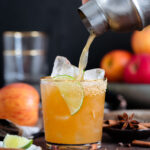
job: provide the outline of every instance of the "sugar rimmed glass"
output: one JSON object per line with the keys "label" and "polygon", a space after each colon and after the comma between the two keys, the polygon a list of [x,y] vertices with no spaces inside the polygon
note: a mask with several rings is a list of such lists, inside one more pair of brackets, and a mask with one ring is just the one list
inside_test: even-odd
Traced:
{"label": "sugar rimmed glass", "polygon": [[49,149],[77,149],[97,149],[101,147],[102,129],[104,109],[105,97],[106,90],[107,84],[107,80],[91,80],[81,81],[80,84],[82,85],[84,92],[84,97],[82,105],[78,112],[73,115],[71,115],[62,95],[61,94],[57,86],[56,82],[59,83],[68,82],[72,83],[75,81],[69,80],[61,80],[55,81],[50,77],[41,78],[41,88],[42,104],[44,119],[45,138]]}

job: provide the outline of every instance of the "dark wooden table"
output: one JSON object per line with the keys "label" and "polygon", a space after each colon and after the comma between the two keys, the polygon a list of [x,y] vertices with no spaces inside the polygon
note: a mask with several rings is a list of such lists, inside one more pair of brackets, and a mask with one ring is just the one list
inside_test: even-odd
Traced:
{"label": "dark wooden table", "polygon": [[[104,134],[103,137],[103,141],[102,148],[99,150],[150,150],[150,148],[137,147],[133,146],[130,147],[126,146],[119,146],[119,144],[114,142],[112,142],[112,140],[108,135]],[[41,137],[34,140],[34,142],[35,144],[40,146],[44,149],[42,150],[47,150],[46,147],[44,137]]]}

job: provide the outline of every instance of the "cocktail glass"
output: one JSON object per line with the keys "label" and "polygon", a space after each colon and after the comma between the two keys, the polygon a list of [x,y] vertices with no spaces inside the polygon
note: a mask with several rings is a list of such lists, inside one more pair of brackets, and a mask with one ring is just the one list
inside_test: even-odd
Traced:
{"label": "cocktail glass", "polygon": [[[44,119],[45,138],[49,149],[88,149],[92,150],[97,149],[101,147],[102,129],[105,98],[107,80],[88,80],[84,81],[60,80],[54,80],[50,77],[45,77],[41,79],[41,88],[42,104]],[[65,96],[60,91],[59,85],[66,85],[66,83],[73,86],[69,88],[70,96],[74,97],[73,99],[75,100],[74,93],[79,88],[72,87],[78,84],[82,87],[81,89],[83,93],[83,100],[79,110],[72,115],[65,100]]]}

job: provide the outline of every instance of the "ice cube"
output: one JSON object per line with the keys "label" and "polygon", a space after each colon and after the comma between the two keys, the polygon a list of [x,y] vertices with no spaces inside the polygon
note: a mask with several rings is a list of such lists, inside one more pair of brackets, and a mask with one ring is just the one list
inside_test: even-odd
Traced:
{"label": "ice cube", "polygon": [[98,68],[94,69],[93,69],[85,71],[84,76],[84,80],[91,80],[104,79],[105,73],[106,72],[102,69]]}
{"label": "ice cube", "polygon": [[[57,56],[54,62],[54,65],[51,76],[53,77],[59,75],[69,75],[76,78],[79,74],[79,68],[71,64],[69,60],[66,58],[61,56]],[[105,71],[103,69],[97,68],[95,69],[93,69],[85,71],[84,76],[84,80],[91,80],[104,79]]]}
{"label": "ice cube", "polygon": [[76,78],[79,73],[79,69],[75,66],[73,66],[67,58],[61,56],[57,56],[54,62],[54,65],[51,76],[53,77],[59,75],[69,75]]}

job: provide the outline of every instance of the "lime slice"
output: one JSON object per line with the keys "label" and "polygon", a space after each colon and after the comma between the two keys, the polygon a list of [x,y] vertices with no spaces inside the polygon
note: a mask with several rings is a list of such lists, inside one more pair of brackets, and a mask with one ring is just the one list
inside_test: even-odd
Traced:
{"label": "lime slice", "polygon": [[[55,84],[58,88],[61,94],[61,95],[66,103],[70,111],[70,114],[73,115],[79,111],[82,105],[84,97],[84,90],[80,82],[75,80],[71,76],[71,78],[67,76],[63,76],[63,78],[60,77],[62,81],[62,79],[65,81],[58,82],[60,81],[56,82],[55,83]],[[69,78],[70,80],[67,79]],[[59,78],[58,76],[57,78]]]}
{"label": "lime slice", "polygon": [[24,137],[19,136],[15,135],[11,135],[7,134],[4,139],[3,142],[5,148],[19,148],[26,149],[30,147],[32,145],[33,141],[34,140],[30,140]]}
{"label": "lime slice", "polygon": [[76,79],[71,76],[67,75],[59,75],[52,78],[55,80],[74,80]]}

